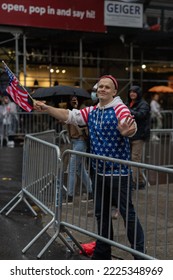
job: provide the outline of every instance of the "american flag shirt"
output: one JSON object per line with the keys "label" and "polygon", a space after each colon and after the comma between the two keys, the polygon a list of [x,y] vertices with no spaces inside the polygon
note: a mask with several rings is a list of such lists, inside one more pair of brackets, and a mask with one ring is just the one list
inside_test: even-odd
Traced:
{"label": "american flag shirt", "polygon": [[[123,160],[130,160],[130,149],[129,138],[122,136],[117,128],[118,124],[118,118],[122,123],[130,112],[126,105],[124,104],[119,96],[116,96],[112,102],[103,107],[98,106],[100,105],[87,107],[80,110],[73,109],[72,111],[69,111],[69,118],[66,123],[72,123],[78,125],[88,125],[90,141],[90,153],[107,157],[120,159]],[[119,175],[121,171],[121,175],[128,175],[129,171],[127,165],[121,165],[121,169],[119,163],[114,163],[113,170],[112,169],[112,162],[98,160],[97,173],[100,174],[111,175],[113,171],[113,175]],[[96,169],[96,162],[94,159],[92,163],[93,168]]]}

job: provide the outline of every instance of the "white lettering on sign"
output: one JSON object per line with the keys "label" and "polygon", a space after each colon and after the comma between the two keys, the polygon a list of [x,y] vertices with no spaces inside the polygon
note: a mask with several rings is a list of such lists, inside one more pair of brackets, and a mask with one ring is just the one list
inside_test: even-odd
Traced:
{"label": "white lettering on sign", "polygon": [[1,6],[2,10],[9,12],[15,11],[20,12],[26,12],[25,6],[24,5],[12,4],[3,3]]}
{"label": "white lettering on sign", "polygon": [[85,14],[85,12],[81,11],[73,11],[73,17],[77,17],[81,19],[83,19]]}
{"label": "white lettering on sign", "polygon": [[44,15],[46,12],[46,8],[44,7],[33,6],[29,6],[29,14],[32,15],[30,14],[35,14]]}
{"label": "white lettering on sign", "polygon": [[56,9],[52,7],[49,4],[47,7],[35,6],[30,5],[27,10],[26,6],[25,8],[25,5],[21,5],[8,3],[2,3],[0,7],[3,11],[9,12],[7,13],[14,12],[19,12],[28,13],[29,15],[33,15],[35,14],[41,16],[46,14],[51,15],[63,16],[70,17],[79,18],[77,19],[83,20],[84,18],[88,18],[95,19],[96,15],[94,10],[90,10],[82,11],[72,10],[71,8],[67,9]]}
{"label": "white lettering on sign", "polygon": [[71,16],[71,12],[72,14],[71,9],[66,9],[68,10],[62,9],[57,9],[57,10],[56,14],[60,16]]}
{"label": "white lettering on sign", "polygon": [[[60,0],[56,1],[45,0],[41,1],[32,0],[28,1],[6,0],[0,0],[0,12],[1,24],[7,25],[18,26],[30,26],[35,27],[71,30],[87,31],[98,32],[105,32],[106,28],[103,21],[103,10],[104,0],[101,5],[98,5],[97,1],[90,0],[84,1],[75,0],[71,1]],[[73,5],[70,3],[73,2]]]}
{"label": "white lettering on sign", "polygon": [[30,15],[39,15],[37,16],[49,15],[62,16],[71,17],[82,20],[86,18],[95,19],[96,15],[96,14],[94,10],[88,10],[84,11],[80,10],[72,10],[71,8],[65,9],[57,9],[49,5],[44,7],[42,6],[36,6],[30,5],[27,7],[24,5],[15,4],[3,2],[4,3],[0,4],[0,9],[8,13],[17,12],[23,13],[27,13]]}

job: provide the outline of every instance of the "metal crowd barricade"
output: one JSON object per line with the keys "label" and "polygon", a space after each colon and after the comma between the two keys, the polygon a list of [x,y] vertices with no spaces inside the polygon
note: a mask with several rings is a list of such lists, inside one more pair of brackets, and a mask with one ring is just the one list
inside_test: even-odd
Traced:
{"label": "metal crowd barricade", "polygon": [[146,142],[144,147],[143,154],[143,162],[146,163],[172,168],[173,166],[173,129],[151,129],[150,134],[150,140]]}
{"label": "metal crowd barricade", "polygon": [[[74,247],[70,247],[63,234],[69,235],[78,249],[82,251],[81,243],[86,243],[94,240],[99,239],[109,244],[113,247],[113,254],[126,259],[131,258],[131,254],[137,254],[143,259],[152,259],[156,258],[161,259],[172,259],[172,234],[173,224],[171,216],[172,211],[171,209],[173,194],[172,185],[173,187],[173,170],[166,168],[152,165],[142,164],[99,156],[86,153],[82,153],[70,150],[66,150],[63,154],[61,160],[60,183],[57,187],[57,203],[55,219],[55,233],[50,240],[38,255],[39,259],[45,251],[57,237],[74,253]],[[65,157],[69,157],[74,154],[82,158],[81,164],[88,168],[88,174],[90,175],[91,160],[96,160],[96,166],[98,166],[98,161],[114,163],[118,163],[121,170],[121,165],[125,164],[129,166],[129,170],[133,166],[145,169],[147,181],[151,181],[151,186],[142,191],[137,189],[133,193],[133,202],[136,209],[136,213],[142,224],[145,236],[145,247],[147,250],[147,254],[138,252],[130,247],[126,234],[121,216],[119,215],[117,220],[113,220],[114,226],[114,240],[107,239],[97,234],[97,227],[95,217],[95,209],[94,211],[95,197],[93,202],[87,200],[83,201],[83,194],[82,173],[79,179],[78,184],[74,186],[74,200],[72,204],[69,204],[67,198],[67,193],[63,193],[63,186],[64,184],[68,185],[68,178],[69,174],[64,174],[64,164],[66,161]],[[130,190],[130,172],[129,175],[129,182],[128,187]],[[23,249],[23,253],[30,248],[28,247]],[[117,187],[121,188],[121,184]]]}
{"label": "metal crowd barricade", "polygon": [[163,124],[163,128],[165,129],[169,129],[173,128],[173,110],[162,110],[161,113],[163,118],[162,120]]}
{"label": "metal crowd barricade", "polygon": [[62,130],[62,126],[57,120],[46,113],[42,113],[33,111],[33,112],[28,113],[26,112],[18,112],[18,125],[16,129],[16,135],[23,135],[27,134],[36,133],[42,131],[54,129],[58,132],[59,132]]}
{"label": "metal crowd barricade", "polygon": [[[45,213],[50,215],[52,219],[42,230],[39,236],[46,231],[53,222],[54,222],[56,205],[55,201],[56,189],[59,176],[59,171],[60,151],[58,146],[51,143],[55,142],[55,130],[40,133],[35,135],[35,137],[31,135],[26,135],[25,140],[23,154],[22,186],[21,191],[14,197],[1,209],[0,213],[6,212],[7,217],[15,207],[22,201],[24,202],[35,216],[37,216],[37,213],[34,208],[35,205]],[[41,139],[47,139],[45,141]]]}
{"label": "metal crowd barricade", "polygon": [[[145,169],[146,178],[147,182],[150,181],[150,188],[147,184],[145,190],[139,190],[137,189],[133,191],[133,202],[135,206],[137,216],[138,216],[143,226],[145,237],[145,246],[147,250],[147,254],[141,254],[141,258],[145,258],[172,259],[172,237],[173,225],[172,214],[173,184],[173,170],[169,168],[146,164],[141,164],[133,162],[93,155],[87,153],[83,153],[67,150],[63,154],[61,160],[61,170],[60,175],[62,175],[60,187],[62,191],[62,184],[68,184],[68,174],[65,178],[63,163],[65,162],[65,158],[75,154],[82,157],[82,165],[88,166],[88,174],[91,175],[90,170],[91,162],[94,158],[97,167],[100,159],[104,164],[108,161],[113,165],[114,162],[118,163],[121,170],[121,165],[125,164],[129,166],[129,171],[132,166],[138,167],[138,172],[140,168]],[[109,239],[105,240],[102,236],[98,236],[97,231],[97,227],[95,217],[94,202],[87,201],[84,203],[82,199],[83,190],[82,179],[82,173],[77,185],[75,187],[75,195],[73,204],[68,204],[66,193],[64,199],[64,204],[59,203],[57,206],[56,217],[58,228],[57,236],[58,236],[65,242],[61,235],[60,237],[61,228],[71,235],[76,245],[76,236],[78,241],[82,239],[84,244],[88,240],[99,239],[112,245],[115,250],[115,254],[119,253],[122,258],[131,258],[130,253],[134,254],[134,250],[131,249],[125,233],[124,224],[120,215],[119,214],[118,219],[113,221],[114,225],[114,242]],[[130,174],[129,172],[128,188],[130,189]],[[82,238],[84,234],[87,238]]]}
{"label": "metal crowd barricade", "polygon": [[[46,113],[34,112],[34,111],[29,113],[25,112],[18,112],[16,115],[16,120],[14,125],[12,125],[12,129],[9,129],[13,131],[13,133],[9,135],[11,136],[18,137],[24,137],[24,135],[28,134],[37,133],[41,131],[49,130],[53,129],[57,131],[57,133],[60,133],[63,129],[63,125],[54,118],[49,115]],[[163,128],[166,129],[172,129],[173,127],[173,111],[171,110],[164,110],[160,113],[162,113],[163,119]],[[5,130],[5,127],[3,126],[2,117],[0,120],[0,140],[1,148],[3,145],[3,139],[7,140],[8,136],[8,135],[4,134]]]}
{"label": "metal crowd barricade", "polygon": [[[111,158],[69,150],[65,150],[61,156],[61,161],[59,148],[55,145],[34,137],[34,135],[27,135],[24,149],[22,191],[0,211],[1,213],[7,209],[12,203],[13,205],[6,215],[7,215],[15,208],[14,200],[18,199],[17,204],[22,200],[24,200],[35,216],[37,214],[28,201],[27,198],[34,202],[41,210],[51,215],[52,219],[29,243],[21,252],[25,253],[49,227],[53,225],[53,233],[45,247],[40,252],[37,257],[40,258],[48,248],[57,238],[67,246],[71,252],[78,251],[85,252],[80,243],[87,243],[99,239],[111,245],[114,257],[125,259],[131,259],[134,254],[138,255],[142,259],[172,259],[172,243],[173,221],[172,217],[173,183],[173,169],[149,164],[143,164]],[[65,185],[68,189],[69,174],[66,170],[66,162],[68,162],[72,154],[81,157],[81,171],[85,166],[89,176],[93,177],[93,188],[96,189],[97,171],[92,175],[91,161],[95,160],[97,169],[99,161],[102,161],[103,165],[108,161],[112,169],[114,162],[118,164],[121,171],[121,166],[125,164],[129,167],[128,186],[129,192],[131,187],[131,175],[130,170],[133,165],[139,170],[141,167],[145,172],[146,178],[146,182],[150,182],[150,187],[147,183],[145,190],[133,190],[132,196],[136,211],[144,230],[146,252],[141,253],[130,247],[123,221],[120,214],[116,220],[112,219],[114,230],[114,239],[105,238],[97,233],[97,227],[94,208],[96,197],[96,193],[94,190],[94,201],[90,201],[86,199],[87,195],[82,182],[82,173],[77,179],[77,184],[74,183],[74,199],[72,204],[67,203],[68,194],[64,189]],[[72,248],[66,240],[68,234],[74,243]],[[119,183],[118,188],[121,188],[121,176]],[[119,208],[120,202],[118,198],[117,208]],[[111,224],[111,215],[109,222]],[[134,237],[136,240],[136,231]],[[110,203],[110,210],[112,206]]]}
{"label": "metal crowd barricade", "polygon": [[[0,118],[0,143],[2,148],[3,146],[3,142],[4,138],[7,142],[8,140],[8,136],[17,137],[23,137],[27,134],[40,133],[38,132],[54,129],[58,133],[60,133],[62,129],[62,124],[57,121],[57,120],[46,113],[30,112],[31,113],[23,112],[18,112],[16,115],[15,127],[13,123],[9,126],[8,133],[6,133],[6,129],[3,123],[2,118]],[[13,128],[14,129],[9,129],[12,124]]]}

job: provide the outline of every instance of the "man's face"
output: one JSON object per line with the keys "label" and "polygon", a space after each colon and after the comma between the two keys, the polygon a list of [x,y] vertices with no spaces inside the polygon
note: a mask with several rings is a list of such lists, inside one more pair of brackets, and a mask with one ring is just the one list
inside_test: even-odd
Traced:
{"label": "man's face", "polygon": [[71,102],[70,102],[72,107],[77,108],[78,104],[78,100],[77,97],[73,96],[75,97],[72,97]]}
{"label": "man's face", "polygon": [[97,95],[99,99],[99,101],[102,101],[100,102],[105,104],[103,105],[105,105],[111,102],[115,96],[117,92],[117,89],[116,91],[115,86],[113,82],[110,78],[102,78],[98,83]]}

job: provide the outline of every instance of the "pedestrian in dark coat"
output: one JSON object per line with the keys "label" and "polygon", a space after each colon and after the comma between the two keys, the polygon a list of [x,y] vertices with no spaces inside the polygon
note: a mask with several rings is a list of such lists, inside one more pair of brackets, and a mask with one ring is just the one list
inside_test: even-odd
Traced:
{"label": "pedestrian in dark coat", "polygon": [[[130,138],[131,150],[131,160],[137,162],[141,163],[144,144],[147,139],[149,139],[150,135],[150,106],[142,97],[142,91],[140,87],[136,85],[134,85],[129,89],[128,94],[128,101],[127,105],[131,113],[134,117],[137,125],[137,131],[135,135]],[[134,188],[144,189],[145,187],[144,177],[140,168],[138,173],[138,170],[136,167],[132,167],[132,173],[133,183],[132,183]],[[139,176],[137,179],[137,175]]]}

